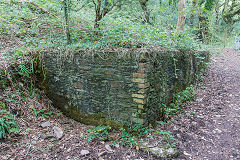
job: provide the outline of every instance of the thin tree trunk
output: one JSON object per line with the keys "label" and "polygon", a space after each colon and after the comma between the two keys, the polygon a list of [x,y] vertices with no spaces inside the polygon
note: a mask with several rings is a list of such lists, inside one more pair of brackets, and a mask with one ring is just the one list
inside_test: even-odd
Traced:
{"label": "thin tree trunk", "polygon": [[93,0],[91,1],[94,3],[95,7],[95,12],[96,14],[94,28],[96,28],[94,29],[99,28],[99,21],[103,19],[103,17],[113,9],[114,6],[111,1],[110,3],[108,0],[101,1],[103,0],[97,0],[97,2],[96,2]]}
{"label": "thin tree trunk", "polygon": [[150,0],[139,0],[139,2],[143,11],[144,11],[145,20],[144,21],[149,24],[151,24],[150,19],[150,12],[148,8],[147,7],[147,2]]}
{"label": "thin tree trunk", "polygon": [[195,14],[193,13],[196,11],[197,7],[197,0],[193,0],[192,4],[192,8],[190,16],[190,18],[189,22],[191,27],[195,26],[194,25]]}
{"label": "thin tree trunk", "polygon": [[69,24],[69,14],[68,16],[69,12],[69,5],[68,7],[69,3],[68,0],[64,0],[63,3],[64,1],[64,14],[65,18],[66,32],[67,40],[68,44],[71,44],[72,43],[70,31]]}
{"label": "thin tree trunk", "polygon": [[[208,12],[211,12],[215,4],[215,0],[206,0],[206,2],[204,8],[206,10],[202,11],[201,12],[199,8],[199,38],[204,42],[208,42],[209,38],[211,37],[211,33],[209,31],[209,17]],[[200,2],[198,7],[202,7],[201,6],[204,2],[202,1]]]}
{"label": "thin tree trunk", "polygon": [[186,17],[185,12],[185,0],[179,0],[178,13],[178,17],[177,28],[176,26],[177,31],[183,31],[184,29]]}
{"label": "thin tree trunk", "polygon": [[215,3],[215,10],[216,16],[215,27],[218,28],[219,22],[219,18],[220,20],[219,16],[219,12],[220,8],[219,0],[216,0]]}
{"label": "thin tree trunk", "polygon": [[97,5],[94,1],[94,0],[93,1],[95,5],[95,10],[96,14],[94,28],[99,28],[99,23],[98,22],[102,19],[101,12],[101,3],[102,5],[101,0],[97,0]]}

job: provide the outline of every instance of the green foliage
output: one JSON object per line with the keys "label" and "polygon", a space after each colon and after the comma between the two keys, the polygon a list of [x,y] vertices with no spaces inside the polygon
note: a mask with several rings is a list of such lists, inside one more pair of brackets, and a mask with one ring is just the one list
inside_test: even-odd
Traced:
{"label": "green foliage", "polygon": [[[141,123],[136,123],[126,128],[128,129],[122,128],[120,128],[120,136],[116,138],[117,139],[113,142],[111,143],[120,142],[121,145],[126,146],[136,146],[138,143],[138,139],[141,138],[146,137],[153,129],[150,128],[145,126]],[[109,126],[104,126],[102,125],[88,130],[89,133],[90,131],[90,135],[88,137],[88,141],[97,140],[95,139],[104,141],[112,139],[109,136],[109,130],[110,132],[112,128]]]}
{"label": "green foliage", "polygon": [[173,136],[171,132],[172,131],[168,131],[164,130],[165,126],[167,123],[171,123],[171,121],[163,122],[165,121],[157,121],[157,122],[160,126],[160,131],[155,131],[155,134],[161,134],[163,136],[163,140],[166,144],[167,146],[165,147],[170,148],[170,147],[172,148],[176,148],[176,142],[175,144]]}
{"label": "green foliage", "polygon": [[176,148],[176,143],[172,141],[174,140],[173,136],[170,131],[159,131],[158,134],[161,134],[163,137],[163,141],[164,141],[168,144],[164,147],[171,148]]}
{"label": "green foliage", "polygon": [[211,11],[212,10],[214,6],[215,0],[206,0],[205,7],[206,10]]}
{"label": "green foliage", "polygon": [[133,135],[134,135],[139,138],[146,137],[153,129],[148,126],[143,125],[145,124],[139,123],[135,123],[129,126],[129,132]]}
{"label": "green foliage", "polygon": [[[64,31],[65,25],[63,25],[64,20],[62,4],[58,1],[50,1],[34,0],[33,2],[37,4],[49,12],[51,15],[44,14],[40,12],[36,12],[37,8],[33,6],[31,7],[25,3],[13,1],[11,4],[10,0],[5,3],[0,3],[0,11],[2,8],[2,23],[4,35],[11,35],[20,37],[24,45],[25,50],[41,50],[45,48],[65,49],[69,47],[72,49],[77,49],[79,48],[89,50],[95,49],[116,48],[142,48],[144,47],[149,48],[159,46],[172,49],[198,49],[199,45],[193,29],[186,28],[185,32],[176,33],[175,28],[177,18],[177,9],[175,5],[171,6],[170,7],[168,1],[162,1],[160,6],[158,1],[149,1],[147,7],[151,12],[150,17],[151,25],[144,23],[144,14],[138,0],[132,1],[126,0],[119,2],[113,1],[113,4],[117,6],[110,12],[99,22],[100,28],[94,31],[93,27],[95,22],[95,9],[92,1],[84,0],[83,1],[73,0],[70,3],[70,22],[69,26],[74,44],[66,46]],[[29,73],[24,66],[19,66],[22,74],[28,77]],[[22,8],[17,7],[21,4]],[[9,10],[13,10],[15,12],[10,12]],[[191,6],[187,6],[189,9]],[[14,28],[20,28],[17,30]],[[6,13],[11,13],[7,15]]]}
{"label": "green foliage", "polygon": [[[12,0],[6,0],[0,3],[0,33],[9,37],[14,37],[22,43],[21,48],[33,51],[52,48],[58,49],[71,47],[72,48],[94,49],[98,48],[102,49],[114,47],[135,48],[150,47],[161,46],[165,48],[176,49],[199,49],[199,43],[198,38],[201,34],[201,28],[199,28],[200,21],[199,16],[205,17],[206,23],[204,23],[208,33],[204,38],[208,42],[226,41],[222,34],[226,27],[222,19],[217,15],[213,9],[215,6],[214,0],[208,0],[203,3],[199,7],[195,6],[193,2],[186,3],[186,11],[187,17],[185,31],[178,33],[175,31],[178,13],[177,7],[175,1],[152,0],[147,2],[147,7],[150,12],[150,19],[151,25],[144,23],[144,13],[138,0],[107,1],[115,6],[111,11],[107,13],[99,23],[101,27],[97,30],[93,29],[95,21],[95,7],[93,1],[85,0],[71,0],[70,3],[69,25],[72,38],[74,42],[71,46],[67,46],[66,39],[64,32],[66,26],[64,22],[63,2],[54,0],[47,1],[39,0],[31,0],[45,10],[47,13],[42,12],[39,8],[27,2]],[[107,6],[102,5],[102,9]],[[233,28],[238,28],[236,24]],[[20,69],[24,70],[24,66]]]}
{"label": "green foliage", "polygon": [[126,145],[129,146],[136,146],[138,142],[137,137],[127,132],[125,129],[121,128],[120,131],[121,133],[120,144],[124,146]]}
{"label": "green foliage", "polygon": [[38,115],[42,116],[47,119],[48,119],[54,115],[54,113],[45,109],[40,109],[37,114]]}
{"label": "green foliage", "polygon": [[[117,142],[118,142],[123,146],[135,146],[138,144],[139,138],[143,138],[153,131],[153,129],[145,126],[144,125],[140,123],[136,123],[131,126],[128,127],[130,128],[124,129],[125,128],[120,128],[120,136],[115,138],[117,139],[110,144],[113,144]],[[97,126],[97,127],[90,129],[87,131],[91,133],[90,134],[88,137],[88,141],[96,140],[107,141],[105,140],[110,140],[109,136],[111,129],[111,127],[109,126]],[[168,146],[166,147],[176,147],[174,142],[172,142],[173,138],[173,137],[170,131],[157,131],[155,133],[164,135],[163,136],[163,140],[167,143]],[[158,121],[159,124],[165,125],[166,122]]]}
{"label": "green foliage", "polygon": [[23,76],[24,77],[30,78],[30,75],[34,73],[33,63],[32,62],[30,68],[26,67],[26,65],[24,64],[19,64],[18,67],[18,74]]}
{"label": "green foliage", "polygon": [[162,104],[163,106],[163,107],[165,114],[170,115],[175,114],[181,111],[182,109],[182,107],[181,106],[187,102],[195,100],[194,99],[194,97],[197,93],[195,89],[191,84],[189,87],[188,87],[184,90],[176,94],[172,103],[171,103],[167,106],[166,104]]}
{"label": "green foliage", "polygon": [[[6,104],[4,102],[0,101],[0,110],[6,110],[7,108]],[[0,96],[0,98],[1,98],[1,97]]]}
{"label": "green foliage", "polygon": [[[27,87],[29,92],[29,96],[32,98],[36,96],[40,101],[41,96],[40,95],[40,89],[36,88],[37,84],[36,85],[37,80],[35,75],[41,72],[37,69],[37,58],[31,58],[31,60],[27,61],[23,61],[22,63],[18,63],[16,69],[16,73],[14,73],[15,79],[19,77],[21,77],[20,82],[17,83],[22,87]],[[20,52],[18,52],[18,58],[20,58],[24,59],[24,53]],[[21,95],[25,100],[26,96],[24,93],[21,93]]]}
{"label": "green foliage", "polygon": [[176,94],[175,99],[176,99],[176,103],[179,105],[181,105],[189,101],[193,101],[194,99],[194,97],[197,93],[193,85],[191,85],[184,90]]}
{"label": "green foliage", "polygon": [[0,70],[0,89],[3,88],[1,89],[6,89],[9,84],[8,80],[5,74],[5,71],[4,70]]}
{"label": "green foliage", "polygon": [[30,109],[31,107],[33,114],[34,112],[35,117],[39,117],[37,116],[43,117],[47,119],[51,118],[54,114],[53,112],[49,111],[48,110],[43,108],[43,109],[38,110],[35,108],[33,107],[35,106],[30,106]]}
{"label": "green foliage", "polygon": [[102,126],[98,126],[94,128],[88,130],[89,133],[90,131],[90,135],[88,137],[88,141],[92,141],[94,139],[100,139],[105,140],[109,139],[107,137],[109,134],[109,130],[110,132],[111,128],[112,127],[108,126],[100,125]]}
{"label": "green foliage", "polygon": [[6,138],[6,135],[9,134],[13,133],[14,132],[18,132],[21,130],[18,127],[17,123],[15,121],[15,117],[8,112],[9,111],[3,110],[1,108],[0,113],[0,139]]}
{"label": "green foliage", "polygon": [[134,22],[127,18],[122,17],[116,18],[108,17],[101,23],[99,40],[95,42],[96,45],[102,47],[106,47],[105,44],[109,47],[113,47],[136,48],[140,48],[160,46],[167,48],[174,49],[172,48],[179,49],[198,49],[198,41],[195,40],[195,36],[189,32],[175,32],[173,29],[172,31],[162,27],[154,26],[137,22]]}
{"label": "green foliage", "polygon": [[121,138],[119,140],[121,145],[126,146],[126,145],[129,146],[136,146],[138,144],[138,140],[141,138],[143,138],[149,135],[153,130],[152,128],[141,123],[135,123],[133,124],[128,127],[128,131],[125,130],[127,129],[121,128],[120,130],[121,134]]}

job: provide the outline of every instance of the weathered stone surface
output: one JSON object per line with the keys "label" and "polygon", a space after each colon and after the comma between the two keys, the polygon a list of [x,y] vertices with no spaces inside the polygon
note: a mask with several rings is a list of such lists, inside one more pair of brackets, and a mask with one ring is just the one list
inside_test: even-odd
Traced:
{"label": "weathered stone surface", "polygon": [[117,87],[115,88],[123,87],[124,84],[120,82],[112,81],[111,84],[112,87]]}
{"label": "weathered stone surface", "polygon": [[132,94],[132,97],[137,98],[142,98],[140,99],[146,98],[146,95],[140,94]]}
{"label": "weathered stone surface", "polygon": [[146,75],[145,74],[137,73],[133,73],[132,77],[133,76],[135,78],[145,78]]}
{"label": "weathered stone surface", "polygon": [[84,86],[80,83],[73,83],[73,86],[76,88],[82,89],[83,87]]}
{"label": "weathered stone surface", "polygon": [[63,112],[77,120],[88,124],[92,123],[96,125],[104,123],[111,123],[107,120],[102,118],[105,117],[116,122],[127,123],[131,123],[134,119],[133,114],[138,112],[143,121],[148,123],[152,123],[159,117],[159,104],[167,104],[172,98],[174,94],[184,89],[194,81],[195,74],[203,67],[202,59],[207,58],[207,53],[201,53],[197,54],[188,52],[179,52],[163,52],[155,53],[153,58],[149,52],[143,59],[136,60],[132,53],[125,57],[119,57],[117,53],[110,53],[103,59],[97,56],[78,54],[76,53],[70,60],[61,56],[52,53],[45,56],[44,60],[45,72],[46,77],[43,80],[42,85],[45,89],[48,96],[53,102],[55,106],[59,107]]}
{"label": "weathered stone surface", "polygon": [[51,125],[52,124],[48,121],[42,123],[39,125],[43,128],[50,127]]}
{"label": "weathered stone surface", "polygon": [[177,156],[178,154],[178,153],[177,149],[171,148],[167,148],[163,146],[158,145],[157,141],[156,144],[152,144],[148,142],[141,142],[140,141],[139,146],[141,150],[149,152],[159,158],[173,158]]}
{"label": "weathered stone surface", "polygon": [[109,152],[114,152],[114,151],[110,145],[108,144],[106,144],[105,147]]}
{"label": "weathered stone surface", "polygon": [[145,89],[143,88],[147,88],[151,85],[148,83],[144,83],[146,84],[138,84],[138,88],[140,88]]}
{"label": "weathered stone surface", "polygon": [[144,107],[144,105],[138,105],[139,110],[140,109],[143,109]]}
{"label": "weathered stone surface", "polygon": [[54,134],[53,134],[55,138],[59,140],[60,139],[63,137],[63,132],[61,128],[54,126],[53,129]]}
{"label": "weathered stone surface", "polygon": [[81,150],[81,152],[80,152],[82,156],[89,155],[91,153],[87,150]]}
{"label": "weathered stone surface", "polygon": [[109,75],[113,75],[114,74],[114,70],[105,70],[105,74]]}
{"label": "weathered stone surface", "polygon": [[132,82],[143,83],[145,82],[145,79],[141,78],[134,78],[133,77]]}
{"label": "weathered stone surface", "polygon": [[143,99],[141,99],[133,98],[133,101],[140,104],[145,104],[147,102]]}

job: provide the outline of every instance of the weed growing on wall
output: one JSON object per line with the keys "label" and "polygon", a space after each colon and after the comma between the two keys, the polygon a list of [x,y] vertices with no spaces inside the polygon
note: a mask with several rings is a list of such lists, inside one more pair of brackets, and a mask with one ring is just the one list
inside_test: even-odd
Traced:
{"label": "weed growing on wall", "polygon": [[192,86],[194,85],[191,85],[184,90],[176,94],[173,100],[173,102],[168,105],[164,104],[162,104],[164,108],[165,112],[165,114],[170,115],[176,114],[180,112],[181,110],[182,112],[182,105],[186,103],[187,102],[193,101],[194,99],[194,97],[197,93],[194,87]]}

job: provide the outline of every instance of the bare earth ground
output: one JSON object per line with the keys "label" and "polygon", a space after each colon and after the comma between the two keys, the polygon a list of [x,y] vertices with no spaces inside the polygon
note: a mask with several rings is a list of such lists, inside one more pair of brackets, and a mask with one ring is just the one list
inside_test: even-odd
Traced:
{"label": "bare earth ground", "polygon": [[[167,126],[166,130],[170,130],[177,140],[177,144],[180,153],[177,159],[216,160],[227,160],[231,159],[235,160],[240,159],[240,51],[235,51],[231,49],[225,49],[223,54],[213,55],[211,64],[203,83],[198,83],[198,91],[197,100],[190,104],[186,104],[184,113],[174,118],[175,120]],[[35,118],[29,107],[34,106],[39,109],[43,108],[47,108],[54,112],[59,113],[57,109],[49,107],[47,98],[45,97],[39,102],[34,98],[29,98],[25,101],[20,96],[16,96],[15,99],[22,103],[18,106],[11,101],[12,106],[9,110],[18,114],[18,123],[25,132],[13,135],[6,140],[0,143],[0,159],[54,159],[59,160],[64,159],[114,159],[125,160],[129,159],[133,160],[142,159],[158,159],[147,153],[138,151],[133,147],[128,147],[116,146],[110,150],[104,146],[109,142],[87,142],[87,134],[86,130],[91,127],[77,122],[61,114],[55,116],[49,120],[52,126],[58,126],[63,130],[64,134],[63,138],[59,140],[52,138],[42,138],[51,132],[51,127],[41,128],[40,123],[48,121],[42,117]],[[10,90],[0,91],[0,95],[9,97],[18,91]],[[88,150],[90,154],[84,155],[80,154],[82,150]],[[117,135],[118,133],[110,133]]]}
{"label": "bare earth ground", "polygon": [[211,64],[203,86],[199,85],[199,92],[197,96],[197,100],[190,105],[186,106],[186,112],[182,115],[180,115],[174,125],[175,129],[174,133],[179,142],[180,153],[179,159],[194,159],[198,160],[202,159],[211,160],[235,160],[240,159],[240,51],[235,51],[232,49],[224,49],[223,53],[219,55],[213,55]]}

